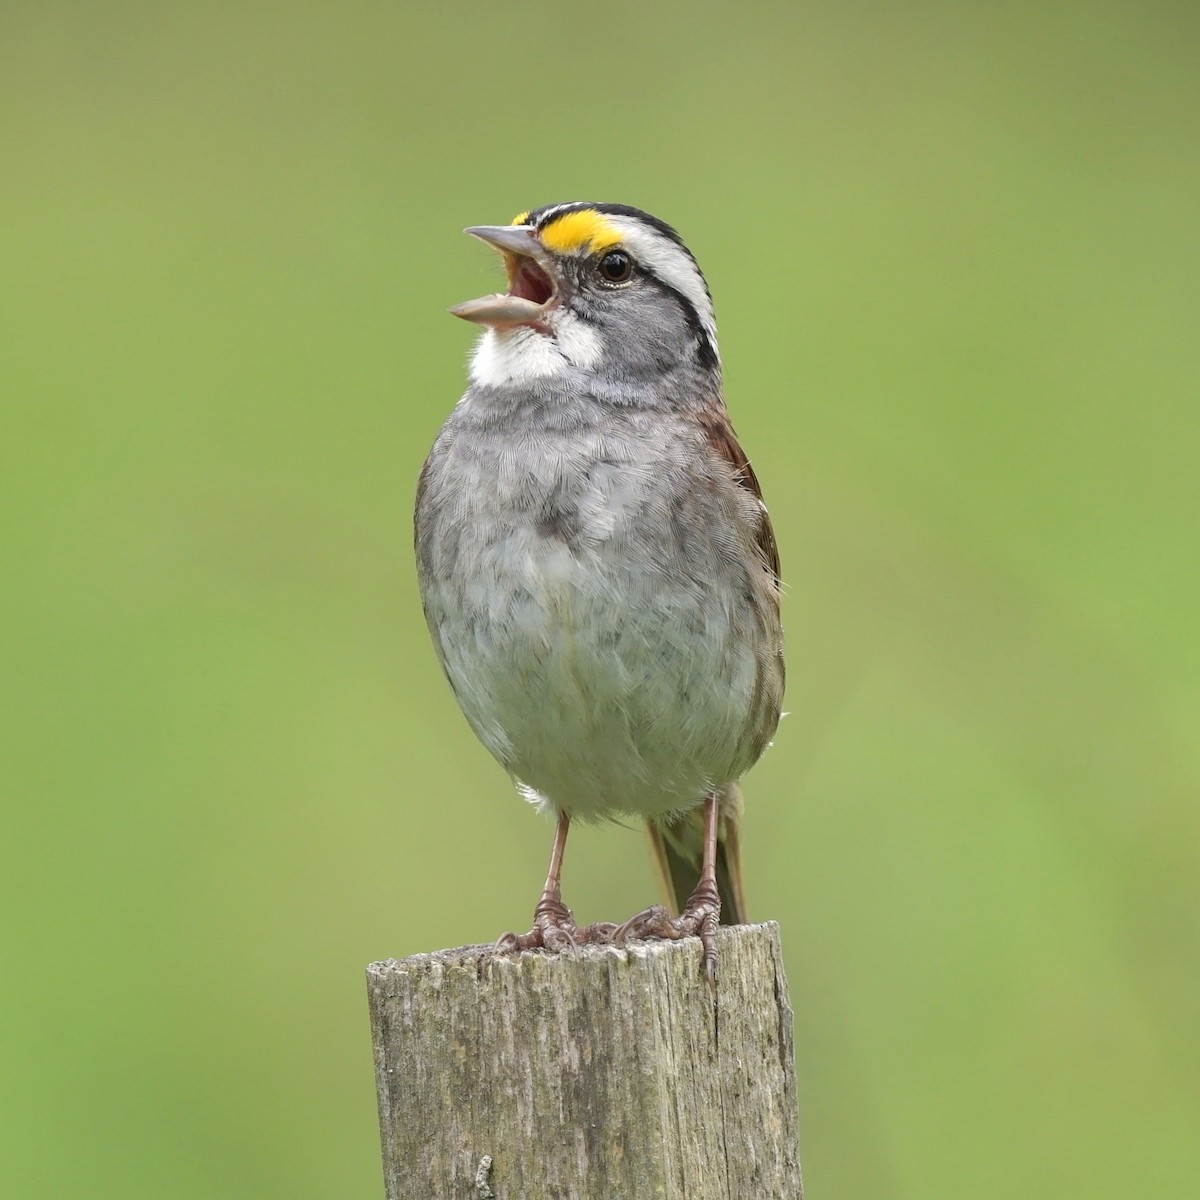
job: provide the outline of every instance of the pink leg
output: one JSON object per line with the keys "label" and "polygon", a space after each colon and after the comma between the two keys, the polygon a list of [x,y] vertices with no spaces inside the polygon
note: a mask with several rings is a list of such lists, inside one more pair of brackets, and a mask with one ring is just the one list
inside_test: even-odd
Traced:
{"label": "pink leg", "polygon": [[507,953],[538,948],[559,952],[584,943],[607,942],[616,926],[600,922],[579,930],[571,913],[561,899],[561,870],[570,820],[567,814],[559,813],[546,880],[535,910],[533,927],[527,934],[505,933],[495,943],[495,953]]}
{"label": "pink leg", "polygon": [[658,938],[677,940],[698,934],[702,945],[702,959],[705,975],[711,983],[715,983],[717,967],[716,937],[720,913],[720,900],[716,878],[716,861],[719,821],[719,798],[715,792],[705,798],[703,858],[700,878],[680,916],[674,919],[660,904],[650,907],[632,917],[616,930],[612,937],[613,944],[622,945],[629,939]]}

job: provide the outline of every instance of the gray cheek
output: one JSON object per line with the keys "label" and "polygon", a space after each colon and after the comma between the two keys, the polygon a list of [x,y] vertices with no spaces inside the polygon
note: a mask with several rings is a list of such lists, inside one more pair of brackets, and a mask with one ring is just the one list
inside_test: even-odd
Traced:
{"label": "gray cheek", "polygon": [[690,340],[686,324],[674,301],[643,282],[623,291],[596,296],[581,293],[572,304],[579,314],[602,331],[604,346],[603,369],[624,380],[653,379],[677,365],[688,351]]}

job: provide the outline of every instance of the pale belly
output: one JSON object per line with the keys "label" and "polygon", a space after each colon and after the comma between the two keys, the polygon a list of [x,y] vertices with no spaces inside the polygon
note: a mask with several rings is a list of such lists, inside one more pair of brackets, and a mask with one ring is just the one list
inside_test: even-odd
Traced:
{"label": "pale belly", "polygon": [[462,709],[478,736],[535,801],[586,819],[629,814],[656,816],[689,807],[745,771],[757,754],[751,722],[757,685],[756,625],[737,566],[722,559],[717,547],[693,546],[686,566],[665,546],[638,539],[581,548],[531,526],[501,529],[483,520],[458,545],[452,570],[423,580],[426,609],[446,671]]}

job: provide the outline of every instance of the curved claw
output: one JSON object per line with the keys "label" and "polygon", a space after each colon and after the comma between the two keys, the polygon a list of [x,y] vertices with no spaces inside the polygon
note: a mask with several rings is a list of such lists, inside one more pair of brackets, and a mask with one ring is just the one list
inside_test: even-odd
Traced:
{"label": "curved claw", "polygon": [[515,953],[525,948],[522,944],[522,936],[517,934],[512,930],[501,935],[494,943],[492,952],[497,955]]}
{"label": "curved claw", "polygon": [[704,972],[710,984],[715,983],[718,957],[716,941],[720,910],[720,899],[716,887],[702,880],[689,898],[687,905],[678,917],[671,917],[662,905],[654,905],[636,914],[616,929],[612,936],[612,943],[622,948],[629,939],[651,939],[680,940],[689,936],[699,936],[702,947],[702,960]]}
{"label": "curved claw", "polygon": [[494,954],[508,954],[537,949],[544,949],[553,953],[573,952],[583,945],[609,945],[618,928],[616,924],[608,922],[597,922],[581,928],[576,925],[571,911],[559,901],[543,898],[536,907],[533,928],[527,933],[506,932],[496,941],[493,948]]}
{"label": "curved claw", "polygon": [[581,930],[577,930],[581,943],[599,945],[610,945],[619,927],[615,922],[595,922]]}
{"label": "curved claw", "polygon": [[541,948],[554,949],[546,944],[546,930],[536,926],[524,935],[509,931],[501,935],[493,945],[493,954],[510,954]]}
{"label": "curved claw", "polygon": [[675,940],[681,935],[675,931],[675,921],[662,905],[652,905],[633,916],[616,928],[612,936],[612,944],[623,948],[629,938],[639,939],[656,937]]}
{"label": "curved claw", "polygon": [[718,917],[716,913],[708,912],[701,921],[697,932],[702,944],[702,961],[706,979],[710,985],[715,985],[717,976],[718,957],[716,941],[718,925]]}

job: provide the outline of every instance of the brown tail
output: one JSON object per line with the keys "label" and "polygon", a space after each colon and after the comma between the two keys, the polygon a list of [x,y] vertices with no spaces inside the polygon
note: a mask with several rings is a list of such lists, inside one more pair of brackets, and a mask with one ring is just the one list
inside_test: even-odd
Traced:
{"label": "brown tail", "polygon": [[[683,909],[700,876],[703,847],[703,807],[697,807],[674,819],[646,822],[653,859],[668,905],[676,915]],[[721,900],[721,924],[745,924],[748,919],[743,886],[739,835],[742,810],[742,798],[736,783],[725,788],[720,801],[720,823],[716,867],[718,889]]]}

